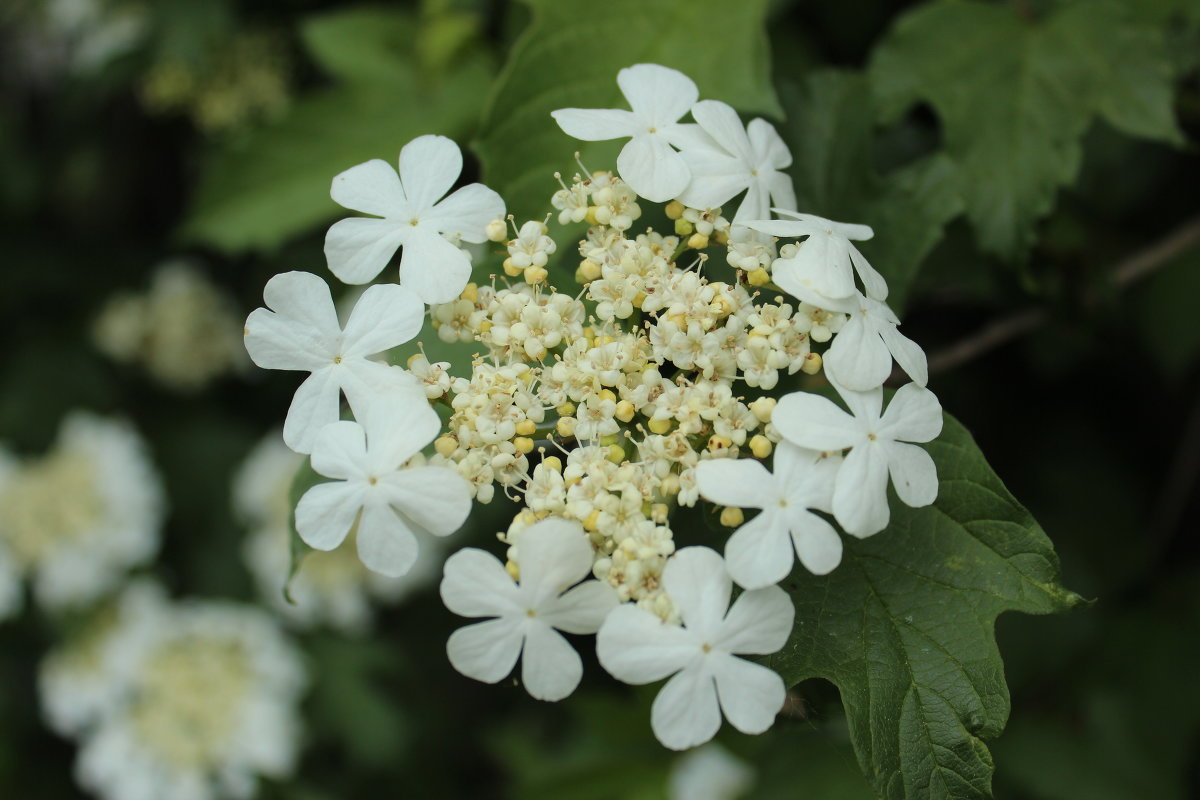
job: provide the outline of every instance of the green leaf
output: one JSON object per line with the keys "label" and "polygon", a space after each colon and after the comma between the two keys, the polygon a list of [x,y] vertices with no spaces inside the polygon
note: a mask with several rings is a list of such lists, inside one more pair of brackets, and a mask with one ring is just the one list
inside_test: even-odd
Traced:
{"label": "green leaf", "polygon": [[1081,136],[1097,115],[1127,134],[1178,144],[1183,139],[1173,117],[1171,73],[1160,28],[1128,20],[1124,7],[1107,1],[1065,4],[1041,20],[1022,17],[1024,5],[944,1],[923,6],[903,16],[875,52],[869,68],[872,86],[886,117],[894,118],[918,102],[930,102],[942,123],[945,151],[957,168],[966,208],[984,250],[1013,258],[1033,242],[1035,221],[1052,211],[1057,190],[1075,180],[1081,160]]}
{"label": "green leaf", "polygon": [[781,92],[789,117],[783,133],[793,154],[792,172],[800,210],[838,220],[869,224],[875,229],[875,238],[860,245],[861,251],[889,282],[889,304],[900,311],[922,261],[941,239],[946,224],[964,210],[953,164],[943,154],[932,155],[882,176],[873,167],[874,104],[865,77],[846,71],[824,70],[811,74],[802,86],[785,84]]}
{"label": "green leaf", "polygon": [[1081,599],[1058,584],[1058,560],[1041,528],[1007,491],[964,428],[948,415],[942,435],[927,447],[938,468],[941,489],[935,505],[915,509],[893,502],[892,522],[886,531],[864,540],[847,539],[842,565],[827,577],[816,578],[799,572],[785,584],[796,606],[796,625],[787,647],[769,661],[789,685],[814,677],[827,678],[839,686],[859,764],[879,795],[887,800],[989,798],[993,763],[982,738],[998,735],[1008,718],[1009,696],[994,635],[995,617],[1008,609],[1039,614],[1068,609]]}
{"label": "green leaf", "polygon": [[221,143],[209,154],[181,232],[183,240],[208,245],[229,253],[274,249],[295,236],[347,213],[328,197],[331,179],[342,170],[376,157],[394,163],[403,144],[417,136],[433,132],[459,139],[470,134],[493,73],[488,56],[480,51],[439,80],[423,80],[409,53],[392,49],[409,16],[381,11],[357,11],[326,18],[305,28],[305,36],[319,62],[346,82],[336,88],[319,90],[297,101],[285,116],[236,141]]}
{"label": "green leaf", "polygon": [[581,0],[526,0],[534,19],[515,45],[488,101],[475,148],[484,165],[484,180],[505,198],[509,211],[521,219],[536,218],[550,210],[549,199],[556,187],[552,174],[557,170],[569,176],[575,171],[573,153],[579,150],[589,169],[613,169],[620,142],[586,143],[572,139],[559,129],[549,112],[564,107],[600,108],[627,107],[615,81],[620,68],[650,61],[681,70],[697,83],[702,98],[723,100],[742,111],[780,115],[781,110],[770,83],[768,43],[763,29],[768,0],[656,0],[609,0],[600,12],[595,4]]}

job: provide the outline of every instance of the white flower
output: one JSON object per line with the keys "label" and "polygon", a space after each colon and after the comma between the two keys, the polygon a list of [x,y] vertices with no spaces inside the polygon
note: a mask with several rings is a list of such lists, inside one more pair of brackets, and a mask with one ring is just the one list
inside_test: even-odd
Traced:
{"label": "white flower", "polygon": [[310,453],[317,433],[325,426],[339,419],[339,393],[344,393],[354,413],[360,412],[374,397],[383,394],[400,394],[413,403],[426,406],[425,392],[416,379],[402,369],[373,361],[369,357],[411,340],[423,325],[424,308],[419,298],[406,288],[391,284],[371,285],[358,300],[344,329],[340,327],[328,286],[321,278],[309,273],[292,271],[274,276],[264,288],[264,299],[271,310],[260,308],[251,313],[245,322],[245,345],[253,361],[262,368],[311,372],[295,393],[284,424],[283,439],[295,452]]}
{"label": "white flower", "polygon": [[770,727],[785,700],[786,692],[782,678],[767,667],[739,658],[735,654],[770,654],[782,649],[792,629],[794,609],[785,592],[776,586],[746,591],[729,607],[732,583],[720,556],[709,548],[691,547],[679,551],[667,563],[662,576],[664,588],[679,611],[683,627],[668,624],[652,613],[631,605],[619,606],[607,618],[597,634],[597,653],[603,668],[625,683],[646,684],[674,675],[653,700],[651,724],[657,738],[670,749],[686,749],[709,741],[720,727],[722,711],[732,725],[744,733],[758,734]]}
{"label": "white flower", "polygon": [[8,477],[0,479],[0,548],[6,549],[16,568],[31,577],[36,598],[45,608],[58,609],[92,601],[117,584],[126,570],[150,559],[158,548],[165,501],[161,483],[139,436],[128,423],[106,419],[84,412],[74,412],[63,421],[55,447],[41,459],[7,467]]}
{"label": "white flower", "polygon": [[462,173],[462,155],[457,145],[446,137],[427,135],[416,138],[401,148],[398,172],[378,158],[345,170],[333,179],[330,197],[343,206],[378,218],[347,218],[332,225],[325,238],[325,254],[331,271],[342,281],[352,284],[367,283],[377,276],[401,245],[400,283],[412,290],[427,304],[448,302],[460,294],[470,279],[470,257],[455,244],[458,240],[475,243],[487,241],[486,225],[504,215],[504,202],[496,192],[481,184],[470,184],[443,198]]}
{"label": "white flower", "polygon": [[577,653],[558,631],[579,634],[593,634],[617,603],[616,593],[607,584],[592,580],[579,583],[592,569],[593,549],[582,527],[577,523],[552,516],[527,528],[520,533],[519,582],[514,582],[498,559],[484,551],[473,548],[462,549],[447,560],[440,592],[447,609],[464,617],[494,617],[454,631],[447,643],[447,654],[454,668],[467,677],[494,684],[509,674],[522,653],[522,681],[533,698],[558,702],[573,692],[582,677],[582,663]]}
{"label": "white flower", "polygon": [[909,442],[929,442],[940,434],[943,422],[940,404],[932,392],[910,383],[897,391],[883,414],[883,388],[856,392],[833,384],[853,415],[848,414],[827,398],[797,391],[780,399],[771,420],[784,438],[800,446],[824,451],[852,448],[837,473],[832,500],[833,513],[841,526],[850,534],[863,538],[886,528],[889,518],[887,488],[889,473],[899,499],[911,507],[930,505],[937,497],[938,485],[936,466],[926,450]]}
{"label": "white flower", "polygon": [[773,127],[761,118],[744,127],[733,108],[719,101],[705,100],[692,107],[692,114],[707,137],[692,135],[681,146],[681,154],[692,172],[692,181],[678,199],[687,206],[701,209],[721,206],[743,191],[747,194],[733,218],[733,223],[767,218],[772,205],[787,209],[794,208],[796,201],[791,179],[782,171],[792,163],[791,154]]}
{"label": "white flower", "polygon": [[[776,283],[787,292],[826,309],[821,298],[841,299],[851,297],[856,291],[853,274],[857,271],[869,298],[881,301],[886,299],[888,290],[885,280],[869,263],[850,240],[863,241],[873,238],[873,230],[867,225],[840,223],[812,215],[775,208],[775,212],[789,219],[767,220],[765,214],[744,223],[748,228],[779,237],[792,238],[807,237],[791,257],[779,257],[772,266],[772,275]],[[822,297],[808,299],[814,291]]]}
{"label": "white flower", "polygon": [[774,452],[774,475],[754,459],[715,459],[703,461],[695,468],[700,495],[713,502],[728,506],[763,509],[756,517],[743,525],[729,537],[725,551],[727,567],[733,579],[746,588],[755,589],[778,583],[792,570],[793,551],[812,574],[825,575],[838,566],[842,555],[842,545],[838,532],[825,520],[808,509],[831,510],[834,481],[841,459],[781,442]]}
{"label": "white flower", "polygon": [[343,420],[326,426],[318,435],[312,453],[312,467],[319,474],[337,480],[312,486],[301,498],[295,510],[296,528],[302,539],[316,550],[332,550],[343,542],[357,518],[357,546],[361,561],[371,570],[393,577],[406,574],[417,560],[418,544],[413,527],[441,537],[455,532],[469,516],[471,501],[469,487],[453,468],[441,466],[405,467],[405,463],[436,437],[442,427],[438,416],[424,401],[419,405],[381,400],[370,405],[361,423]]}
{"label": "white flower", "polygon": [[754,782],[754,770],[745,762],[735,757],[719,745],[712,743],[699,748],[680,757],[672,766],[668,784],[668,800],[733,800],[744,797]]}
{"label": "white flower", "polygon": [[552,116],[565,133],[577,139],[595,141],[632,137],[618,156],[617,169],[622,178],[637,194],[654,202],[665,202],[678,196],[688,184],[691,175],[685,161],[671,146],[687,127],[679,122],[698,99],[698,89],[690,78],[675,70],[655,64],[639,64],[619,70],[616,82],[633,110],[568,108],[553,111]]}
{"label": "white flower", "polygon": [[926,354],[920,346],[899,332],[899,319],[886,304],[872,299],[855,291],[851,298],[840,301],[826,301],[828,310],[844,312],[849,317],[834,338],[824,357],[826,373],[833,380],[852,390],[865,391],[882,386],[891,373],[893,357],[903,371],[919,386],[925,386],[928,380],[928,364]]}
{"label": "white flower", "polygon": [[75,775],[82,786],[106,800],[123,800],[248,798],[254,795],[259,774],[279,779],[291,774],[302,732],[296,704],[306,679],[299,656],[272,620],[257,608],[210,601],[164,606],[121,622],[111,636],[106,678],[114,695],[107,708],[83,731]]}

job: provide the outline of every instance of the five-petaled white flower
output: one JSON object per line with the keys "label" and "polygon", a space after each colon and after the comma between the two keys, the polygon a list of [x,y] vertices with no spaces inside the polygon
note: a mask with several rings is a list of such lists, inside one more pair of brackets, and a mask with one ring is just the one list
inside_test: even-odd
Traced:
{"label": "five-petaled white flower", "polygon": [[833,383],[852,414],[848,414],[830,400],[819,395],[797,392],[782,397],[772,415],[772,421],[782,436],[798,446],[827,451],[851,448],[836,475],[832,501],[834,517],[848,533],[862,538],[885,529],[890,517],[887,493],[889,473],[899,499],[913,508],[929,505],[937,498],[938,484],[936,466],[927,452],[911,442],[930,442],[940,434],[943,422],[940,404],[932,392],[910,383],[897,391],[883,414],[883,388],[859,393]]}
{"label": "five-petaled white flower", "polygon": [[403,369],[369,360],[371,356],[402,344],[415,336],[423,324],[424,307],[415,293],[394,284],[375,285],[367,289],[357,302],[344,329],[340,327],[329,289],[322,279],[310,273],[292,271],[274,276],[264,288],[264,300],[271,309],[258,308],[250,314],[245,323],[245,345],[253,361],[262,368],[311,372],[295,393],[285,421],[283,435],[286,444],[298,453],[311,452],[316,435],[324,426],[339,420],[339,393],[343,393],[356,413],[376,396],[394,394],[426,407],[425,393],[417,380]]}
{"label": "five-petaled white flower", "polygon": [[687,164],[672,146],[689,126],[678,122],[698,100],[698,89],[692,80],[680,72],[657,64],[639,64],[619,70],[616,82],[633,110],[565,108],[551,113],[562,130],[572,137],[586,141],[600,141],[630,137],[617,159],[618,174],[637,194],[653,202],[664,202],[675,198],[685,189],[691,177]]}
{"label": "five-petaled white flower", "polygon": [[448,558],[440,590],[445,606],[458,615],[469,617],[495,617],[454,631],[447,643],[447,654],[453,666],[464,675],[488,683],[496,683],[510,673],[520,655],[522,659],[522,680],[531,697],[552,702],[565,698],[577,687],[583,671],[579,656],[558,630],[579,634],[594,633],[619,601],[610,585],[591,579],[567,590],[590,573],[594,551],[581,525],[561,518],[547,518],[521,532],[519,563],[520,582],[515,583],[498,559],[484,551],[468,547]]}
{"label": "five-petaled white flower", "polygon": [[367,283],[379,274],[401,245],[400,283],[416,292],[426,304],[447,303],[459,295],[469,281],[471,268],[469,255],[457,246],[456,241],[486,242],[486,225],[504,214],[504,202],[496,192],[481,184],[470,184],[443,198],[460,176],[463,164],[460,150],[453,141],[441,136],[427,135],[416,138],[401,148],[398,173],[386,162],[377,158],[346,170],[333,178],[330,196],[341,206],[379,218],[348,218],[335,223],[327,232],[324,249],[330,270],[341,280],[351,284]]}
{"label": "five-petaled white flower", "polygon": [[782,442],[775,450],[773,474],[755,459],[714,459],[700,462],[695,469],[699,493],[710,501],[729,506],[761,509],[760,513],[733,533],[726,544],[725,555],[728,570],[735,581],[746,588],[755,589],[776,584],[787,576],[793,565],[793,548],[803,565],[813,574],[824,575],[836,568],[841,561],[842,545],[838,532],[827,521],[809,509],[831,511],[834,478],[842,459]]}
{"label": "five-petaled white flower", "polygon": [[357,549],[364,566],[390,577],[405,575],[417,559],[418,543],[413,527],[441,537],[455,532],[468,517],[471,506],[470,486],[453,468],[441,466],[405,466],[406,462],[437,436],[442,424],[438,416],[423,400],[418,405],[393,399],[378,399],[367,408],[362,423],[341,420],[325,426],[317,436],[310,460],[316,473],[336,480],[311,486],[298,502],[295,512],[295,526],[302,539],[315,549],[329,551],[341,544],[357,520]]}
{"label": "five-petaled white flower", "polygon": [[830,299],[848,298],[855,294],[854,271],[858,273],[868,297],[881,301],[886,300],[888,288],[885,280],[869,263],[851,241],[869,241],[873,236],[873,229],[866,225],[837,222],[812,215],[775,207],[774,212],[788,219],[773,220],[754,218],[744,224],[751,229],[782,238],[807,238],[792,257],[776,259],[772,268],[773,280],[787,292],[800,296],[794,289],[806,293],[813,292]]}
{"label": "five-petaled white flower", "polygon": [[689,131],[687,137],[679,140],[682,155],[692,174],[692,181],[678,199],[686,206],[703,209],[721,206],[744,190],[746,194],[732,221],[757,220],[768,217],[772,204],[785,209],[795,208],[796,200],[791,178],[781,171],[791,164],[792,158],[789,150],[773,127],[763,119],[756,119],[744,126],[734,109],[720,101],[706,100],[695,104],[692,113],[704,135],[697,136],[695,131]]}
{"label": "five-petaled white flower", "polygon": [[666,564],[662,577],[664,588],[679,611],[683,627],[666,624],[657,615],[633,605],[619,606],[608,616],[597,635],[597,653],[602,666],[615,677],[630,684],[646,684],[673,675],[652,703],[651,724],[657,738],[668,748],[683,750],[711,740],[720,726],[722,712],[734,727],[745,733],[759,734],[771,726],[785,699],[786,689],[780,676],[766,667],[738,657],[734,654],[770,654],[782,649],[792,628],[794,609],[785,592],[776,586],[746,591],[729,607],[732,583],[721,556],[706,547],[688,547],[677,552]]}

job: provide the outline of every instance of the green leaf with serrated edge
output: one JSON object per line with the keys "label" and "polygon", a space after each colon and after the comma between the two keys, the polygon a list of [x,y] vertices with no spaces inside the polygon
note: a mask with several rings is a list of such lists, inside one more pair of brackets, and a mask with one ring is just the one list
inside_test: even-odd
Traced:
{"label": "green leaf with serrated edge", "polygon": [[933,506],[913,509],[893,501],[891,523],[885,531],[861,541],[847,536],[842,564],[828,576],[814,577],[798,569],[784,584],[796,605],[795,627],[786,647],[767,661],[791,685],[812,677],[828,678],[839,687],[860,766],[884,800],[962,800],[991,797],[992,759],[982,739],[997,736],[1006,722],[1010,700],[994,635],[995,617],[1008,610],[1042,614],[1069,609],[1081,599],[1058,584],[1058,559],[1043,531],[992,471],[967,431],[948,415],[940,438],[926,446],[937,465],[941,488]]}
{"label": "green leaf with serrated edge", "polygon": [[310,460],[306,459],[295,474],[289,488],[289,545],[290,563],[287,577],[282,590],[285,599],[292,604],[296,604],[290,593],[291,583],[298,573],[304,558],[314,550],[305,543],[298,533],[295,522],[295,508],[300,499],[308,489],[327,480],[312,468]]}
{"label": "green leaf with serrated edge", "polygon": [[[301,99],[282,118],[249,134],[246,138],[221,144],[210,155],[181,231],[183,240],[209,245],[226,252],[274,249],[298,234],[348,213],[329,197],[331,179],[344,169],[377,157],[394,164],[402,145],[419,135],[435,133],[459,139],[471,132],[493,71],[487,54],[477,54],[435,83],[422,82],[412,64],[397,60],[393,80],[349,83],[339,88],[322,90]],[[369,69],[357,64],[345,70]]]}
{"label": "green leaf with serrated edge", "polygon": [[616,82],[617,71],[632,64],[651,62],[681,70],[696,82],[702,99],[720,99],[743,111],[779,116],[782,112],[770,83],[768,43],[763,29],[768,0],[656,0],[611,0],[601,7],[582,0],[526,0],[533,13],[533,21],[514,46],[487,104],[474,147],[483,162],[485,182],[504,197],[509,211],[521,219],[538,218],[551,210],[549,199],[557,187],[552,176],[557,170],[568,177],[577,170],[572,154],[579,150],[588,169],[614,169],[621,142],[580,142],[562,132],[549,114],[558,108],[627,108]]}
{"label": "green leaf with serrated edge", "polygon": [[888,281],[890,293],[888,303],[898,311],[903,307],[908,289],[926,255],[941,240],[945,225],[963,210],[954,164],[938,153],[881,176],[872,168],[872,144],[875,124],[873,102],[865,76],[845,71],[823,70],[810,75],[802,85],[785,85],[781,91],[788,117],[782,132],[794,156],[791,171],[796,189],[798,210],[841,221],[869,224],[875,231],[874,238],[857,246]]}
{"label": "green leaf with serrated edge", "polygon": [[886,117],[893,118],[920,101],[930,102],[941,121],[946,152],[957,168],[967,211],[983,249],[1012,258],[1019,255],[1033,242],[1035,221],[1052,211],[1057,190],[1075,180],[1081,159],[1080,138],[1097,115],[1128,134],[1174,143],[1183,141],[1172,112],[1171,70],[1164,52],[1162,30],[1130,20],[1122,5],[1102,1],[1062,5],[1043,19],[1025,18],[1022,5],[946,1],[926,5],[904,15],[874,53],[870,66],[871,85]]}

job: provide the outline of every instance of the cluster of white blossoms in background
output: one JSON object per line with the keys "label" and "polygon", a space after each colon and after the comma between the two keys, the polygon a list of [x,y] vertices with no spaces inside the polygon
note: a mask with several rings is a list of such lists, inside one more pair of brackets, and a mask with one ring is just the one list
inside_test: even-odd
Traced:
{"label": "cluster of white blossoms in background", "polygon": [[[495,683],[517,667],[531,696],[550,701],[570,695],[582,678],[582,663],[565,634],[596,634],[598,661],[612,676],[634,685],[670,678],[654,701],[650,725],[663,744],[681,750],[710,740],[725,719],[741,732],[758,733],[770,727],[786,696],[781,676],[750,659],[783,649],[793,628],[793,604],[778,586],[796,562],[817,576],[839,567],[844,534],[867,537],[887,527],[889,481],[901,501],[917,507],[934,501],[938,485],[933,460],[920,446],[941,432],[941,407],[928,389],[925,357],[886,304],[887,284],[852,242],[872,238],[871,228],[800,214],[786,173],[792,157],[774,129],[762,119],[744,125],[730,106],[700,97],[690,78],[665,67],[643,63],[620,71],[617,81],[631,109],[561,109],[553,115],[565,132],[584,140],[627,139],[615,173],[582,169],[550,198],[560,225],[587,224],[586,234],[570,246],[555,241],[547,220],[504,219],[501,198],[478,183],[450,192],[463,166],[457,146],[438,136],[419,137],[401,150],[398,173],[381,160],[359,165],[333,178],[332,197],[373,217],[338,221],[325,238],[330,270],[348,284],[372,281],[400,248],[399,281],[369,287],[341,327],[324,281],[302,272],[275,276],[246,324],[246,347],[259,366],[309,372],[289,411],[283,438],[329,481],[309,488],[296,507],[296,531],[312,547],[329,551],[354,533],[362,562],[382,574],[404,575],[433,542],[460,527],[475,502],[491,503],[499,492],[524,504],[500,536],[503,559],[470,547],[447,559],[440,593],[450,610],[479,621],[452,634],[447,653],[456,670]],[[479,344],[471,363],[450,363],[422,350],[402,367],[376,359],[416,337],[427,314],[438,340]],[[672,521],[703,500],[715,505],[721,526],[732,531],[724,553],[689,545],[687,526]],[[474,280],[463,242],[495,242],[497,274]],[[662,203],[672,230],[634,229],[647,203]],[[884,407],[883,388],[894,362],[913,379]],[[769,391],[830,383],[849,411],[822,395],[793,390],[777,400]],[[339,395],[345,394],[353,420],[339,419]]]}
{"label": "cluster of white blossoms in background", "polygon": [[258,776],[285,777],[292,771],[299,744],[298,700],[306,681],[299,654],[285,639],[272,619],[259,609],[220,601],[170,602],[156,585],[138,582],[94,615],[89,625],[48,656],[40,668],[39,687],[47,722],[60,734],[79,740],[76,776],[81,785],[107,800],[126,800],[248,798],[255,794]]}
{"label": "cluster of white blossoms in background", "polygon": [[245,365],[245,352],[238,335],[238,316],[235,304],[193,264],[183,260],[166,262],[157,268],[146,293],[122,293],[108,300],[94,323],[93,338],[99,350],[117,361],[141,366],[156,381],[176,391],[198,391],[215,379]]}
{"label": "cluster of white blossoms in background", "polygon": [[0,573],[0,613],[14,610],[20,597],[20,578],[27,577],[41,607],[53,611],[76,608],[93,601],[117,586],[127,569],[146,563],[158,549],[165,502],[161,482],[140,437],[128,423],[76,411],[64,418],[55,445],[41,457],[21,461],[0,449]]}

